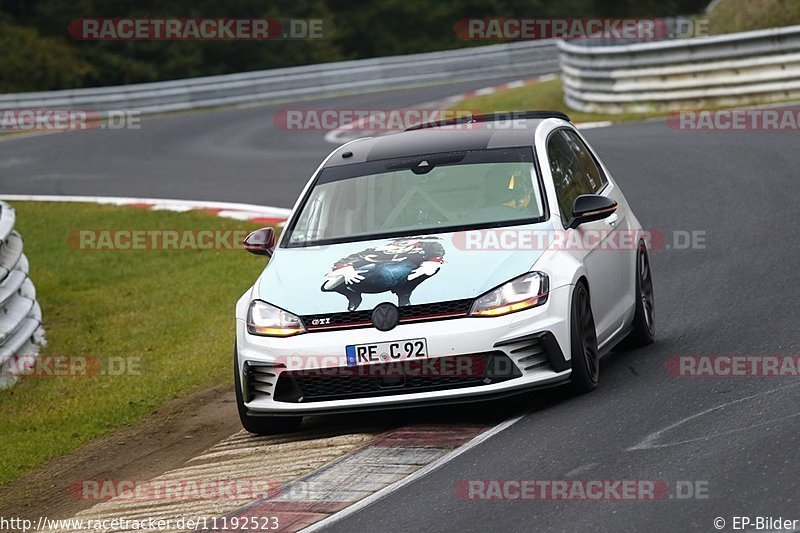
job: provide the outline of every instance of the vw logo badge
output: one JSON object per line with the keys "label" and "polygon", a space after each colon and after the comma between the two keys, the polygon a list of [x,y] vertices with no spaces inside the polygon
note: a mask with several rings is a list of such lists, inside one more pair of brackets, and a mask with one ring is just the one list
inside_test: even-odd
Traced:
{"label": "vw logo badge", "polygon": [[375,307],[372,313],[372,320],[373,324],[378,330],[387,331],[396,327],[399,322],[399,310],[393,303],[384,302]]}

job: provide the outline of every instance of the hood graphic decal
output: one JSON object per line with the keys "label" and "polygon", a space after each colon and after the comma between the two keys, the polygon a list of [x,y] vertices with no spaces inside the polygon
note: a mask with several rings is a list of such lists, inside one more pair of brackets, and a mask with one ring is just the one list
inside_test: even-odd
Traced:
{"label": "hood graphic decal", "polygon": [[[293,248],[278,248],[257,282],[254,296],[297,315],[322,320],[340,313],[367,313],[358,320],[370,322],[369,311],[385,301],[407,310],[416,306],[473,299],[486,291],[528,271],[544,251],[536,249],[472,249],[461,232],[391,237],[327,245]],[[535,230],[551,231],[551,225],[544,223],[539,225],[528,225],[503,228],[497,231]]]}
{"label": "hood graphic decal", "polygon": [[444,262],[445,249],[439,236],[425,236],[394,239],[378,246],[365,249],[338,260],[324,278],[321,288],[322,292],[335,292],[347,297],[349,311],[357,310],[362,301],[362,294],[367,293],[373,294],[391,292],[398,297],[398,306],[409,305],[412,292],[424,281],[439,272]]}

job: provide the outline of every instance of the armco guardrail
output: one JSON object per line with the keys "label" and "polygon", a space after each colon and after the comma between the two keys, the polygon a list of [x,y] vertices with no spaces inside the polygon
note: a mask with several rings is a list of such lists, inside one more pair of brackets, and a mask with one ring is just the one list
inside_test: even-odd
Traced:
{"label": "armco guardrail", "polygon": [[558,43],[566,104],[579,111],[616,113],[631,111],[659,111],[729,105],[743,105],[800,99],[800,26],[785,27],[709,37],[609,46],[585,46],[575,41]]}
{"label": "armco guardrail", "polygon": [[13,385],[16,381],[16,374],[21,363],[18,356],[34,356],[44,342],[43,331],[41,327],[42,313],[36,298],[35,288],[28,276],[29,268],[28,260],[23,252],[23,239],[14,228],[16,217],[14,209],[4,202],[0,202],[0,370],[0,389]]}
{"label": "armco guardrail", "polygon": [[184,110],[236,104],[331,96],[442,82],[558,72],[558,55],[555,40],[511,43],[447,51],[312,65],[226,75],[122,86],[0,95],[0,109],[78,109],[102,112],[113,110],[131,110],[147,113]]}

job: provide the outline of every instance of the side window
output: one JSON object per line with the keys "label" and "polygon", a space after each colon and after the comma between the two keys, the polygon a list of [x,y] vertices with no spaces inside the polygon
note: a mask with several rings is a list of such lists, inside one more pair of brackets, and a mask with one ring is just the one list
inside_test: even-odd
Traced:
{"label": "side window", "polygon": [[561,129],[552,133],[548,139],[547,152],[560,210],[564,218],[569,219],[572,215],[572,209],[575,198],[581,195],[594,193],[602,189],[606,182],[588,150],[579,137],[569,130]]}
{"label": "side window", "polygon": [[605,185],[607,181],[606,179],[588,148],[579,136],[573,130],[560,130],[566,139],[576,156],[579,164],[583,170],[583,175],[591,189],[595,193],[601,190]]}

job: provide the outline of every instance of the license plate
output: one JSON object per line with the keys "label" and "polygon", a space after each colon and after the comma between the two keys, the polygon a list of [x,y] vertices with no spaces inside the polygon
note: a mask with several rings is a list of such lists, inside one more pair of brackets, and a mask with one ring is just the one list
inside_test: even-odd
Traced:
{"label": "license plate", "polygon": [[412,339],[369,344],[349,345],[346,346],[346,352],[347,366],[356,366],[418,359],[427,357],[428,355],[426,339],[422,338]]}

